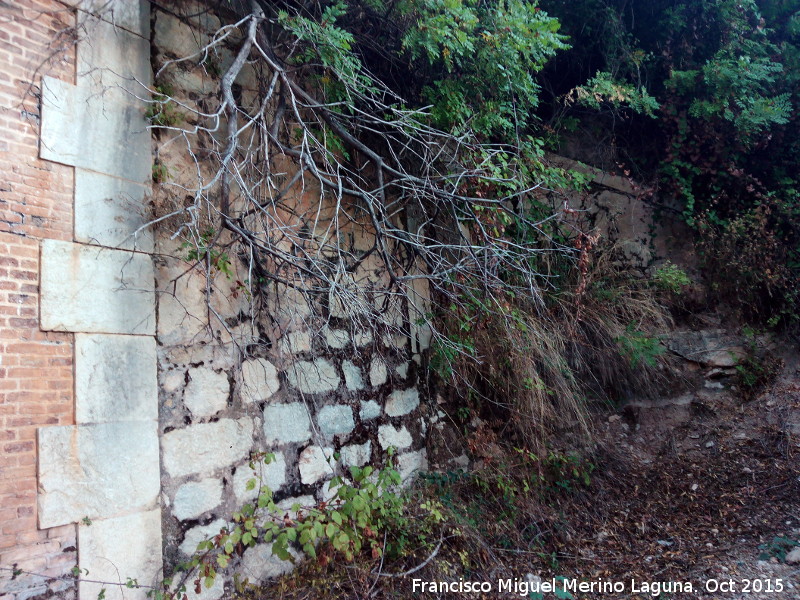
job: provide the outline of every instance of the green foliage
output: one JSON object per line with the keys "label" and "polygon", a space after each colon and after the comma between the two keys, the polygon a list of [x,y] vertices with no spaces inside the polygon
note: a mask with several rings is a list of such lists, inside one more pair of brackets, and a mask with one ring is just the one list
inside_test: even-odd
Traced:
{"label": "green foliage", "polygon": [[184,120],[184,116],[178,109],[177,105],[172,98],[173,94],[172,88],[165,84],[160,84],[155,86],[152,100],[149,104],[144,116],[153,126],[166,128],[179,126]]}
{"label": "green foliage", "polygon": [[436,125],[449,130],[462,131],[467,126],[481,135],[507,137],[527,127],[533,116],[533,109],[538,105],[540,87],[533,77],[558,50],[567,48],[564,36],[558,33],[560,23],[539,8],[536,2],[509,0],[502,2],[484,2],[477,0],[436,0],[429,2],[409,0],[404,9],[414,18],[414,26],[407,28],[401,43],[414,60],[425,58],[435,72],[423,93],[433,105],[432,115]]}
{"label": "green foliage", "polygon": [[658,267],[653,276],[654,284],[661,289],[672,293],[678,295],[682,294],[683,288],[690,285],[691,281],[685,271],[668,260],[664,264]]}
{"label": "green foliage", "polygon": [[216,233],[214,229],[210,228],[204,231],[199,235],[199,239],[193,242],[189,241],[184,241],[181,245],[181,249],[187,251],[184,260],[188,262],[207,262],[210,267],[224,274],[229,280],[233,278],[232,266],[229,255],[222,250],[214,243],[216,238]]}
{"label": "green foliage", "polygon": [[638,329],[635,323],[630,323],[626,328],[624,335],[618,337],[616,341],[620,348],[622,355],[626,357],[630,363],[632,368],[636,368],[643,365],[654,367],[658,364],[658,357],[664,353],[665,349],[661,342],[660,338],[655,336],[650,336]]}
{"label": "green foliage", "polygon": [[787,554],[794,548],[800,546],[800,541],[791,539],[784,536],[775,536],[772,541],[758,546],[760,551],[759,560],[769,561],[773,557],[784,563]]}
{"label": "green foliage", "polygon": [[655,113],[659,108],[659,104],[653,96],[649,95],[646,88],[619,81],[615,81],[610,73],[598,71],[594,77],[590,79],[583,85],[575,87],[568,96],[568,101],[586,105],[598,110],[607,104],[615,108],[628,107],[637,113],[646,115],[650,117],[655,117]]}

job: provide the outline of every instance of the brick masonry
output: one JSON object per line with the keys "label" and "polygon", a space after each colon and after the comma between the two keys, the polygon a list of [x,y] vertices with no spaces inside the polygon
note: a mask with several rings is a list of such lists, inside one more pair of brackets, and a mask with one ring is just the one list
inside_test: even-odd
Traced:
{"label": "brick masonry", "polygon": [[75,597],[74,583],[67,581],[50,581],[25,573],[13,579],[8,569],[15,565],[18,569],[55,577],[67,574],[77,561],[75,524],[41,530],[37,529],[36,429],[42,426],[73,424],[73,335],[69,333],[43,332],[39,329],[39,247],[41,238],[70,240],[72,236],[72,214],[73,168],[39,159],[39,85],[42,72],[71,84],[75,77],[75,55],[70,43],[58,35],[76,22],[74,13],[59,2],[44,0],[23,0],[2,6],[3,24],[0,35],[0,174],[0,381],[0,569],[0,598],[20,600],[52,591],[63,597]]}

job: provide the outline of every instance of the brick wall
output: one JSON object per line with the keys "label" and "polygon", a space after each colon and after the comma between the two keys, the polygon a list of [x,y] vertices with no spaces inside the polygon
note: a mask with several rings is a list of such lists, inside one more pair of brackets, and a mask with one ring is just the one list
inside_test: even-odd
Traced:
{"label": "brick wall", "polygon": [[36,431],[39,426],[73,423],[73,335],[39,331],[38,296],[40,238],[72,240],[73,168],[38,159],[39,115],[38,92],[42,74],[74,82],[74,56],[68,36],[64,35],[76,20],[73,12],[57,1],[18,0],[0,7],[0,66],[0,213],[0,568],[0,598],[22,600],[53,590],[66,597],[75,595],[70,582],[49,582],[43,578],[25,574],[13,578],[8,569],[14,565],[21,570],[55,576],[66,574],[76,563],[75,526],[38,530],[36,508]]}

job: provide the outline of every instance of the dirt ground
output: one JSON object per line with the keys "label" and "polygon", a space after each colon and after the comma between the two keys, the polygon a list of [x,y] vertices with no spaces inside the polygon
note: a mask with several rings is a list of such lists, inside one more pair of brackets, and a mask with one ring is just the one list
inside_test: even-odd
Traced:
{"label": "dirt ground", "polygon": [[[744,402],[733,378],[701,379],[701,390],[674,398],[630,404],[618,414],[610,416],[597,432],[604,467],[594,478],[591,492],[562,505],[571,529],[570,540],[559,548],[561,572],[587,578],[625,582],[627,594],[579,595],[583,597],[766,599],[800,599],[800,564],[785,564],[785,556],[800,539],[800,369],[797,356],[786,352],[781,375],[764,391]],[[693,592],[633,593],[631,581],[692,582]]]}

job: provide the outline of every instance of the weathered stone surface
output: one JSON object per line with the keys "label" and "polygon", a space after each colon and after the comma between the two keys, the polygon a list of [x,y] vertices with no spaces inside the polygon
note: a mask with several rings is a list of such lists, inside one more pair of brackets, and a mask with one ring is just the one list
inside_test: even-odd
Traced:
{"label": "weathered stone surface", "polygon": [[291,403],[287,404],[266,405],[263,412],[264,422],[263,428],[267,444],[299,442],[307,441],[311,437],[310,420],[306,406],[302,403]]}
{"label": "weathered stone surface", "polygon": [[[272,543],[260,544],[246,550],[242,558],[241,571],[242,575],[250,580],[251,583],[262,583],[269,579],[291,572],[294,568],[294,564],[289,560],[283,561],[272,553]],[[292,548],[289,548],[290,554],[296,559],[300,558],[299,554]]]}
{"label": "weathered stone surface", "polygon": [[149,3],[145,0],[64,0],[65,5],[79,7],[82,11],[94,14],[120,27],[144,37],[149,37]]}
{"label": "weathered stone surface", "polygon": [[41,269],[40,323],[43,330],[100,333],[116,333],[153,335],[155,328],[155,303],[153,269],[150,257],[141,254],[52,240],[42,240]]}
{"label": "weathered stone surface", "polygon": [[412,439],[410,433],[404,425],[399,430],[391,425],[381,425],[378,431],[378,439],[381,446],[384,449],[391,447],[398,449],[403,449],[412,445]]}
{"label": "weathered stone surface", "polygon": [[83,424],[122,421],[156,421],[158,417],[157,362],[155,340],[151,337],[119,335],[89,334],[76,334],[75,339],[75,401],[76,423]]}
{"label": "weathered stone surface", "polygon": [[[313,508],[316,507],[317,503],[314,497],[310,495],[305,495],[301,496],[285,498],[285,499],[277,503],[278,515],[288,516],[289,518],[293,520],[297,519],[299,511],[300,512],[307,514],[309,508]],[[299,510],[294,509],[295,506],[299,506]]]}
{"label": "weathered stone surface", "polygon": [[329,360],[320,358],[312,361],[299,361],[290,365],[287,370],[287,376],[290,384],[301,392],[310,394],[327,392],[335,390],[339,386],[340,378],[335,367]]}
{"label": "weathered stone surface", "polygon": [[424,449],[419,451],[403,454],[397,457],[397,469],[402,481],[406,482],[416,476],[419,472],[423,472],[427,470],[428,466],[426,455]]}
{"label": "weathered stone surface", "polygon": [[[259,487],[263,486],[275,492],[286,483],[286,461],[283,453],[276,451],[274,460],[269,464],[264,464],[263,460],[255,462],[255,471],[251,469],[248,463],[238,466],[233,478],[233,489],[237,499],[241,503],[253,500],[258,497]],[[247,490],[247,484],[251,479],[256,479],[256,487],[251,490]]]}
{"label": "weathered stone surface", "polygon": [[373,332],[370,330],[362,330],[364,331],[359,331],[354,334],[353,337],[354,344],[358,347],[362,347],[372,343],[373,339]]}
{"label": "weathered stone surface", "polygon": [[796,547],[788,553],[786,554],[785,559],[786,564],[796,564],[800,563],[800,547]]}
{"label": "weathered stone surface", "polygon": [[395,367],[395,371],[400,378],[407,379],[410,363],[411,362],[407,361]]}
{"label": "weathered stone surface", "polygon": [[[93,519],[90,525],[78,524],[79,567],[89,573],[88,579],[125,584],[129,577],[135,579],[143,586],[156,585],[160,579],[162,566],[161,537],[161,513],[158,509],[109,519]],[[146,600],[148,588],[130,589],[123,586],[104,585],[81,580],[79,584],[79,598],[96,598],[104,587],[106,600]]]}
{"label": "weathered stone surface", "polygon": [[95,171],[147,185],[152,178],[151,159],[151,137],[144,118],[146,107],[145,102],[135,102],[128,97],[124,102],[116,96],[94,94],[90,86],[77,87],[57,79],[46,76],[42,78],[42,104],[40,158]]}
{"label": "weathered stone surface", "polygon": [[317,425],[324,436],[331,436],[339,434],[347,434],[353,431],[355,424],[352,408],[346,405],[329,405],[323,407],[319,412],[317,418]]}
{"label": "weathered stone surface", "polygon": [[75,201],[74,206],[75,240],[84,243],[122,249],[152,252],[154,246],[152,233],[148,227],[139,231],[147,221],[145,214],[145,196],[151,191],[147,186],[78,168],[75,171]]}
{"label": "weathered stone surface", "polygon": [[[126,29],[111,23],[104,18],[117,17],[116,10],[106,12],[103,19],[88,17],[81,21],[85,36],[77,46],[77,84],[79,88],[87,89],[107,102],[110,98],[118,102],[136,102],[136,96],[146,97],[151,83],[152,71],[149,58],[150,50],[149,35],[142,37],[142,32],[132,33]],[[136,14],[130,14],[130,20],[142,17],[146,10]],[[135,0],[127,3],[134,6],[139,3]],[[124,13],[120,9],[120,17],[125,17]],[[141,23],[129,23],[137,27]],[[139,12],[134,9],[129,13]]]}
{"label": "weathered stone surface", "polygon": [[345,383],[347,388],[352,391],[360,390],[364,388],[364,384],[360,367],[356,366],[352,361],[346,360],[342,362],[342,369],[345,379]]}
{"label": "weathered stone surface", "polygon": [[251,402],[267,400],[280,390],[280,383],[277,370],[273,364],[267,360],[262,358],[245,360],[242,364],[242,396],[243,400]]}
{"label": "weathered stone surface", "polygon": [[380,416],[382,411],[380,404],[373,400],[366,401],[362,401],[359,413],[360,419],[363,421],[374,419]]}
{"label": "weathered stone surface", "polygon": [[210,473],[222,467],[230,465],[244,458],[249,452],[253,442],[253,421],[247,417],[236,420],[230,419],[222,419],[216,422],[193,425],[185,428],[171,431],[163,435],[161,440],[163,465],[167,473],[174,478],[195,473]]}
{"label": "weathered stone surface", "polygon": [[208,333],[207,308],[205,298],[206,278],[196,270],[186,273],[186,263],[177,259],[166,259],[158,268],[157,274],[159,283],[158,304],[158,342],[165,346],[187,345],[189,352],[194,352],[200,341],[212,341]]}
{"label": "weathered stone surface", "polygon": [[371,453],[371,443],[369,440],[361,445],[354,444],[342,447],[341,450],[341,461],[344,466],[362,466],[370,461]]}
{"label": "weathered stone surface", "polygon": [[[153,40],[160,52],[168,54],[173,58],[186,58],[199,53],[201,47],[208,43],[209,37],[203,32],[162,11],[157,11],[153,31]],[[198,63],[201,57],[197,55]]]}
{"label": "weathered stone surface", "polygon": [[419,394],[417,388],[410,388],[405,390],[396,390],[391,393],[386,401],[385,408],[386,414],[391,417],[401,416],[408,414],[414,410],[419,406]]}
{"label": "weathered stone surface", "polygon": [[89,425],[47,427],[38,429],[39,467],[39,479],[38,512],[40,529],[79,522],[83,517],[96,518],[109,518],[127,512],[149,509],[155,504],[160,488],[157,426],[155,422],[119,422]]}
{"label": "weathered stone surface", "polygon": [[226,520],[221,519],[217,519],[206,525],[201,525],[191,528],[185,533],[183,542],[180,544],[179,549],[184,555],[191,556],[197,551],[197,547],[200,542],[210,539],[218,534],[222,528],[227,526]]}
{"label": "weathered stone surface", "polygon": [[230,387],[227,374],[223,372],[218,373],[207,367],[196,367],[188,371],[190,380],[184,392],[184,404],[196,417],[210,416],[226,408]]}
{"label": "weathered stone surface", "polygon": [[671,351],[688,360],[710,367],[732,367],[737,365],[746,354],[741,338],[731,335],[724,330],[708,330],[675,332],[670,335],[667,341],[667,346]]}
{"label": "weathered stone surface", "polygon": [[281,350],[285,353],[290,354],[296,354],[310,352],[311,348],[311,337],[309,332],[305,331],[295,331],[287,333],[281,337],[279,342]]}
{"label": "weathered stone surface", "polygon": [[224,596],[225,592],[225,585],[226,579],[221,573],[217,573],[212,586],[208,588],[203,581],[199,594],[196,593],[193,585],[187,586],[186,593],[187,600],[218,600]]}
{"label": "weathered stone surface", "polygon": [[179,521],[198,517],[205,512],[214,508],[219,505],[222,499],[223,484],[221,480],[213,478],[207,478],[197,482],[187,482],[180,487],[175,494],[172,505],[172,513]]}
{"label": "weathered stone surface", "polygon": [[327,345],[332,348],[339,349],[345,348],[350,342],[350,338],[348,333],[346,330],[326,328],[324,333]]}
{"label": "weathered stone surface", "polygon": [[375,387],[382,385],[388,380],[388,373],[386,364],[380,357],[376,357],[371,361],[369,376],[371,385]]}
{"label": "weathered stone surface", "polygon": [[332,460],[333,452],[333,448],[322,448],[318,446],[309,446],[301,452],[298,465],[302,484],[313,484],[326,477],[334,474],[333,466],[327,461]]}

